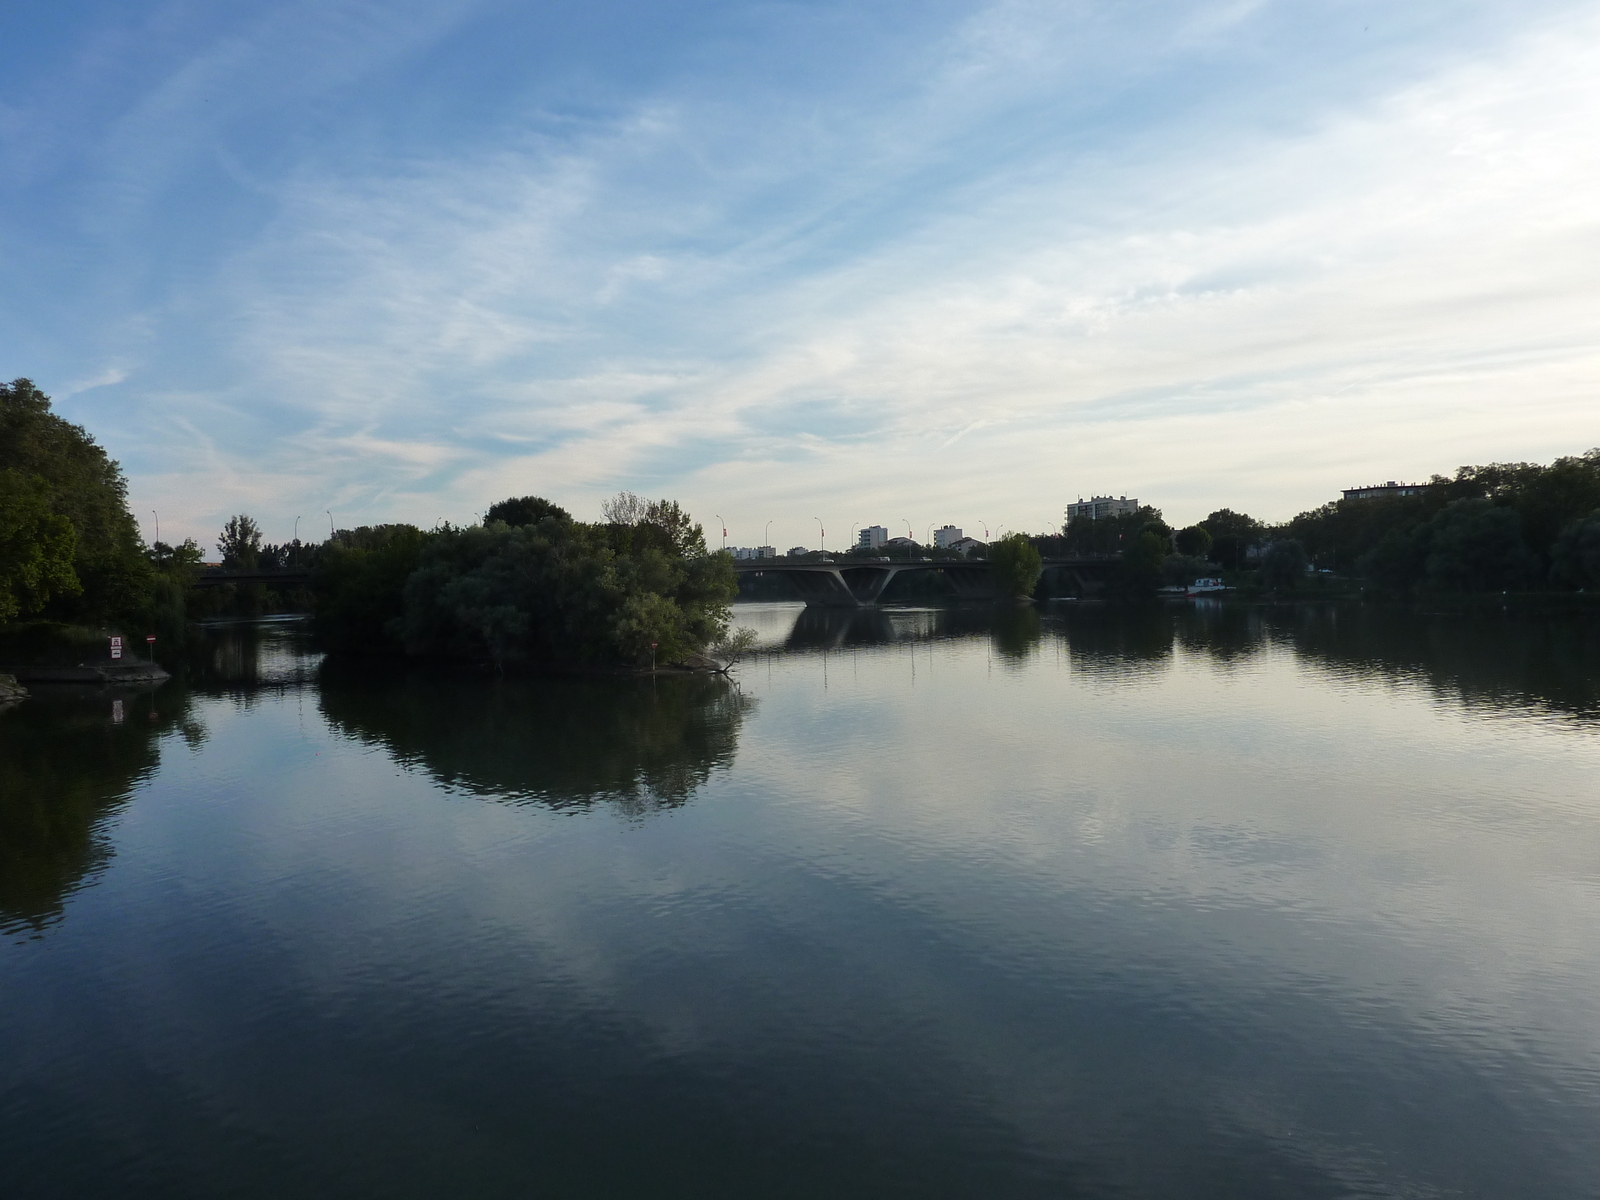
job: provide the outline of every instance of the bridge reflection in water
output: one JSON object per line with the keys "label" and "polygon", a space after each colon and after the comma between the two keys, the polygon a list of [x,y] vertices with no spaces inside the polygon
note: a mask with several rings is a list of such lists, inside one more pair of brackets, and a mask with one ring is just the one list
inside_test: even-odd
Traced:
{"label": "bridge reflection in water", "polygon": [[989,604],[891,607],[800,606],[792,602],[742,602],[734,605],[733,625],[756,632],[758,654],[824,651],[989,636],[1003,650],[1012,645],[1031,646],[1041,636],[1041,605],[1018,606]]}
{"label": "bridge reflection in water", "polygon": [[[993,600],[1001,598],[990,563],[986,560],[820,561],[766,559],[736,561],[735,570],[742,578],[782,578],[793,589],[794,597],[813,607],[859,607],[875,605],[909,585],[928,598],[963,600]],[[1045,586],[1054,594],[1091,596],[1102,590],[1116,558],[1045,558],[1043,567]]]}

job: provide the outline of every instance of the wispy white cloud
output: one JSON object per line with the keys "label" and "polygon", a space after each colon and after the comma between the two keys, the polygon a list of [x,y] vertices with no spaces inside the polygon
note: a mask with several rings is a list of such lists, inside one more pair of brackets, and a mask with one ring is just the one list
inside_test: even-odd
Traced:
{"label": "wispy white cloud", "polygon": [[[622,485],[671,495],[787,541],[806,538],[812,508],[834,506],[834,524],[903,509],[938,519],[1042,529],[1078,491],[1135,492],[1187,520],[1220,503],[1282,518],[1357,478],[1412,476],[1481,457],[1547,456],[1600,442],[1593,415],[1600,165],[1591,143],[1600,109],[1600,26],[1593,5],[1530,12],[1517,36],[1448,43],[1426,32],[1369,52],[1358,42],[1312,61],[1284,8],[1263,3],[1107,5],[988,5],[899,41],[871,72],[845,52],[837,81],[687,73],[575,116],[535,93],[509,98],[489,130],[395,148],[345,130],[250,178],[267,220],[185,281],[121,390],[208,429],[213,460],[149,434],[140,455],[201,522],[247,501],[290,508],[333,496],[366,519],[465,517],[501,494],[539,488],[581,510]],[[462,21],[466,6],[412,6],[393,18],[353,3],[325,20],[305,56],[316,87],[335,90],[427,47]],[[180,133],[224,129],[247,105],[185,125],[222,78],[263,69],[240,38],[214,47],[127,118],[128,143],[182,156]],[[210,389],[151,387],[187,345],[203,344]],[[270,44],[301,10],[288,7],[263,26]]]}

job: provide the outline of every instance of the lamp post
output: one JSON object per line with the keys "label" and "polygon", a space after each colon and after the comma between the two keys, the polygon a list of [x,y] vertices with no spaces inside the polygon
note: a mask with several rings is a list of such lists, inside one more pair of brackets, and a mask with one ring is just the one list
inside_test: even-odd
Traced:
{"label": "lamp post", "polygon": [[770,526],[772,522],[770,519],[765,526],[762,545],[765,547],[770,545]]}
{"label": "lamp post", "polygon": [[721,529],[722,539],[721,548],[726,551],[726,544],[727,530],[725,524],[725,519],[719,514],[713,514],[717,516]]}
{"label": "lamp post", "polygon": [[908,519],[902,519],[907,526],[908,535],[907,558],[909,562],[912,555],[912,547],[915,543],[914,535],[914,531],[911,524]]}
{"label": "lamp post", "polygon": [[331,510],[324,510],[329,517],[330,521],[330,540],[336,536]]}
{"label": "lamp post", "polygon": [[821,551],[825,554],[825,529],[819,516],[813,518],[819,525],[819,531],[821,546]]}
{"label": "lamp post", "polygon": [[152,514],[155,520],[156,535],[155,540],[156,544],[160,542],[159,517],[157,511],[152,509]]}

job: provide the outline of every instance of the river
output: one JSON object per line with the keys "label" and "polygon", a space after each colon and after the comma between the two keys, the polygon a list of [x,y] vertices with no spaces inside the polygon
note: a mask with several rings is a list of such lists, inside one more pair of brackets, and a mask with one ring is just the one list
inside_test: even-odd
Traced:
{"label": "river", "polygon": [[749,604],[736,613],[762,640],[729,684],[713,679],[499,681],[321,661],[293,622],[215,629],[198,638],[168,685],[127,693],[47,688],[0,719],[0,1194],[19,1197],[846,1197],[1572,1197],[1600,1195],[1600,629],[1591,619],[1205,603],[1159,608],[816,610]]}

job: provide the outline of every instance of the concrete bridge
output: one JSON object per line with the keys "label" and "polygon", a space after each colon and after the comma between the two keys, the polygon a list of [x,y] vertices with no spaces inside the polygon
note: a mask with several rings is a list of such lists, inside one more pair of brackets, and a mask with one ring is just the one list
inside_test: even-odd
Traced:
{"label": "concrete bridge", "polygon": [[[735,571],[741,576],[781,575],[788,578],[806,605],[858,607],[878,604],[894,579],[907,574],[933,574],[942,578],[953,598],[963,600],[995,600],[1001,598],[988,560],[930,560],[870,561],[843,559],[838,561],[757,559],[735,561]],[[1049,558],[1043,561],[1045,582],[1053,591],[1062,590],[1089,596],[1101,590],[1117,559],[1085,558]]]}
{"label": "concrete bridge", "polygon": [[[878,604],[894,580],[903,575],[939,577],[948,597],[960,600],[1000,600],[988,560],[930,560],[866,561],[848,558],[835,561],[773,559],[735,560],[734,569],[741,576],[781,575],[787,578],[808,606],[862,607]],[[1102,590],[1117,558],[1076,557],[1043,559],[1043,583],[1049,594],[1091,596]],[[280,587],[310,585],[315,575],[308,570],[253,571],[212,569],[201,573],[194,586],[208,587],[229,584],[258,584]]]}

